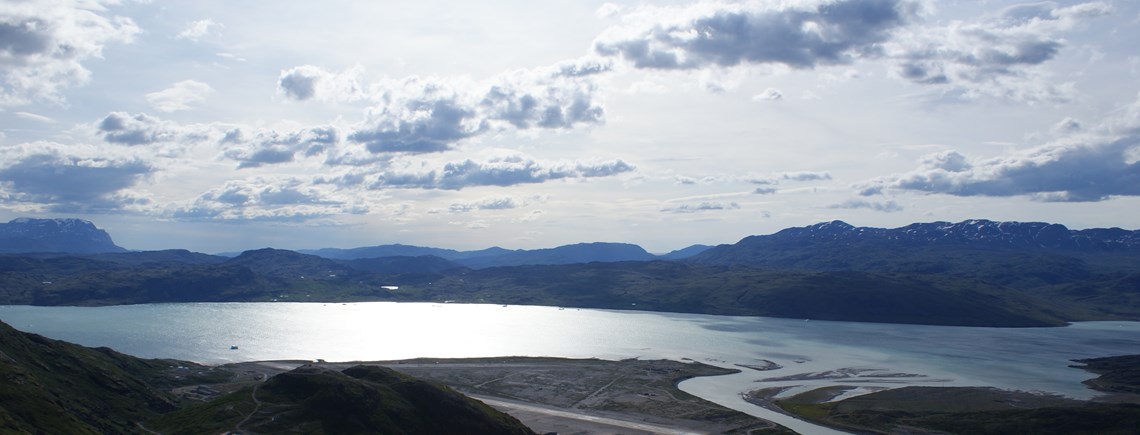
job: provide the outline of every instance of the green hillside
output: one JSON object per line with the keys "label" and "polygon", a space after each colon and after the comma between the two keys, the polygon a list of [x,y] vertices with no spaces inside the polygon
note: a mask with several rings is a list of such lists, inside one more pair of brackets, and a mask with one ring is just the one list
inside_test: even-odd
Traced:
{"label": "green hillside", "polygon": [[377,433],[410,434],[467,433],[528,434],[533,433],[515,419],[444,387],[378,367],[353,367],[343,373],[311,366],[280,374],[247,388],[203,402],[180,398],[170,392],[176,387],[231,380],[234,374],[221,369],[215,370],[184,361],[136,358],[105,348],[89,348],[18,331],[0,321],[0,433],[49,434],[168,433],[200,434],[218,433],[236,429],[277,433]]}

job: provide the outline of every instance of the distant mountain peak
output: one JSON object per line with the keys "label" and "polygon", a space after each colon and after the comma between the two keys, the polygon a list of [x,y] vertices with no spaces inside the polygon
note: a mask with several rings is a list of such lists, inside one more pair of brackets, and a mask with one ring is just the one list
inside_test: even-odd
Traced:
{"label": "distant mountain peak", "polygon": [[92,253],[125,252],[124,248],[115,245],[108,233],[98,228],[91,222],[83,219],[65,218],[44,219],[30,218],[16,218],[5,224],[0,224],[0,252],[9,253],[53,252],[64,253]]}
{"label": "distant mountain peak", "polygon": [[977,249],[1003,249],[1024,251],[1049,250],[1096,252],[1140,252],[1140,230],[1125,230],[1118,228],[1104,228],[1072,230],[1061,224],[1040,222],[995,221],[984,219],[970,219],[954,223],[942,221],[918,223],[891,229],[868,227],[856,227],[841,221],[823,222],[803,227],[788,228],[773,234],[746,237],[736,244],[719,246],[694,256],[693,261],[709,263],[754,263],[790,249],[798,249],[805,246],[824,247],[909,248],[931,246]]}

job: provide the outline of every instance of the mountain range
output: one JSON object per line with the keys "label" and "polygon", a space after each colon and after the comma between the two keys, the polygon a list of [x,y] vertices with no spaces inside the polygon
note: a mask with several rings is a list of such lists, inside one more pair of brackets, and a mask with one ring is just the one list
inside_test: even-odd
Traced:
{"label": "mountain range", "polygon": [[0,304],[93,305],[205,301],[435,301],[541,305],[881,322],[979,326],[1049,326],[1077,320],[1140,319],[1140,236],[1137,231],[1117,229],[1070,230],[1058,224],[971,221],[920,223],[893,229],[855,227],[839,221],[786,229],[771,235],[748,236],[738,243],[713,247],[699,246],[677,252],[672,259],[652,255],[634,244],[584,243],[548,249],[459,251],[399,245],[297,252],[265,248],[228,257],[177,250],[138,252],[0,254]]}

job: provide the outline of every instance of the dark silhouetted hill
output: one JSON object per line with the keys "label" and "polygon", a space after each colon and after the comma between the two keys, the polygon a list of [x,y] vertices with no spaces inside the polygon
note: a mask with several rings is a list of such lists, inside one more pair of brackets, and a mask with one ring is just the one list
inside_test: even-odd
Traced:
{"label": "dark silhouetted hill", "polygon": [[[221,433],[241,423],[241,430],[253,433],[361,434],[534,434],[516,419],[460,394],[447,387],[413,378],[383,367],[371,366],[356,366],[340,372],[318,366],[308,365],[272,377],[255,389],[247,388],[216,399],[206,404],[173,413],[155,422],[154,426],[170,433]],[[226,411],[237,406],[257,406],[258,411],[242,422],[243,414]],[[254,396],[261,405],[252,404]]]}

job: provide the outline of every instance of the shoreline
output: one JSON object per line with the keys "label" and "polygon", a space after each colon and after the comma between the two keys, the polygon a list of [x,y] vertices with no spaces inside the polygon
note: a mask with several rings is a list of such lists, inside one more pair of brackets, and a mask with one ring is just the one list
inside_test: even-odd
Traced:
{"label": "shoreline", "polygon": [[[300,360],[276,360],[230,363],[210,367],[206,370],[227,370],[235,374],[235,380],[226,384],[206,386],[220,394],[263,381],[270,377],[308,364],[338,370],[358,365],[379,365],[422,379],[440,383],[470,397],[488,399],[489,405],[518,418],[538,433],[618,433],[637,434],[670,433],[678,434],[730,432],[788,434],[793,432],[773,422],[724,407],[678,390],[677,383],[690,378],[731,374],[739,371],[688,361],[626,359],[616,360],[524,357],[446,359],[432,358],[386,361],[323,362]],[[183,387],[186,392],[201,391],[200,385]]]}

